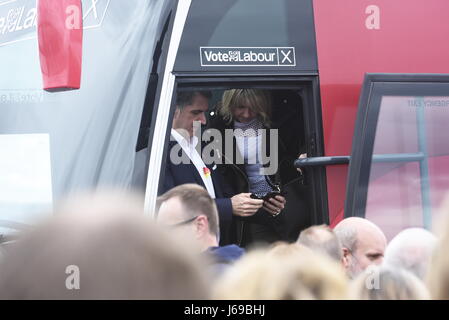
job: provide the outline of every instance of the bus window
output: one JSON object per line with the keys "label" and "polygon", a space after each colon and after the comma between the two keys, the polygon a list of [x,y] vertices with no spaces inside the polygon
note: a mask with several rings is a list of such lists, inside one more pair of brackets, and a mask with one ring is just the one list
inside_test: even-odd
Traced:
{"label": "bus window", "polygon": [[[323,209],[313,202],[314,177],[313,169],[308,169],[302,174],[294,168],[293,162],[300,154],[308,152],[309,147],[306,141],[311,125],[306,125],[305,112],[309,97],[304,93],[311,89],[305,86],[293,89],[266,85],[252,86],[200,86],[196,88],[179,86],[173,103],[164,159],[162,163],[159,187],[159,195],[173,187],[183,183],[196,183],[206,188],[212,197],[228,199],[239,194],[247,193],[261,198],[272,192],[279,191],[286,200],[285,207],[275,219],[271,213],[264,210],[258,211],[251,217],[243,217],[234,214],[231,225],[221,226],[223,243],[236,243],[242,246],[247,246],[259,241],[272,242],[280,240],[295,241],[300,231],[315,222]],[[203,170],[198,169],[191,151],[181,142],[182,128],[189,141],[197,151],[212,180],[212,188],[203,176]],[[262,238],[257,238],[258,231],[265,234]],[[198,122],[196,127],[192,127],[192,119]]]}
{"label": "bus window", "polygon": [[50,142],[49,135],[43,134],[22,134],[0,135],[0,148],[3,152],[0,161],[0,235],[10,234],[26,229],[28,224],[38,222],[47,216],[52,209],[52,201],[53,199],[52,188],[50,154]]}
{"label": "bus window", "polygon": [[[356,192],[355,206],[348,208],[347,214],[363,215],[380,226],[390,238],[402,229],[410,227],[421,227],[430,228],[437,215],[438,210],[449,187],[449,143],[444,134],[449,118],[449,82],[449,77],[410,76],[407,78],[396,75],[385,75],[381,76],[369,76],[364,84],[373,85],[369,101],[361,101],[358,121],[365,119],[367,126],[355,134],[353,150],[353,161],[350,168],[350,184],[359,188]],[[348,190],[348,199],[352,198]],[[355,175],[358,170],[358,180]],[[399,84],[399,79],[404,81]]]}

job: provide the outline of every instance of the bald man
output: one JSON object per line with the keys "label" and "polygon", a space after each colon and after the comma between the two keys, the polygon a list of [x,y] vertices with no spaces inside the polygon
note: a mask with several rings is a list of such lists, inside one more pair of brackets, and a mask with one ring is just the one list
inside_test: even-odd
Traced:
{"label": "bald man", "polygon": [[369,220],[357,217],[352,217],[344,219],[334,227],[334,231],[341,243],[342,249],[342,264],[351,280],[363,271],[370,265],[374,264],[379,265],[382,263],[387,242],[385,235],[380,228]]}

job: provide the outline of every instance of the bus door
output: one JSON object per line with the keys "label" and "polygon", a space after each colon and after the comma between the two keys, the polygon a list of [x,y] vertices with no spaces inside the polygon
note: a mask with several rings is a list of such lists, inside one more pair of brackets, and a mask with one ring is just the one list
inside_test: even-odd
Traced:
{"label": "bus door", "polygon": [[449,121],[449,75],[435,74],[366,74],[360,99],[353,141],[344,217],[354,216],[365,217],[380,226],[389,240],[404,228],[419,227],[430,229],[438,222],[438,212],[449,189],[449,142],[446,134]]}
{"label": "bus door", "polygon": [[[324,155],[319,85],[312,1],[299,1],[243,0],[221,1],[193,0],[188,7],[185,2],[179,3],[168,51],[166,68],[162,88],[157,99],[158,106],[155,110],[154,121],[150,135],[146,190],[146,209],[151,215],[164,177],[164,171],[171,126],[174,113],[177,93],[184,91],[207,90],[211,92],[209,116],[213,116],[214,109],[221,101],[224,91],[231,89],[262,89],[271,96],[273,103],[273,116],[284,117],[281,123],[294,122],[293,128],[289,133],[290,137],[296,137],[309,157]],[[306,212],[297,212],[304,217],[304,228],[311,224],[328,223],[327,200],[325,171],[323,167],[314,167],[306,170],[307,187],[304,188],[309,208]],[[188,8],[183,21],[178,15]],[[287,165],[295,171],[293,158]],[[287,127],[281,125],[281,130]]]}

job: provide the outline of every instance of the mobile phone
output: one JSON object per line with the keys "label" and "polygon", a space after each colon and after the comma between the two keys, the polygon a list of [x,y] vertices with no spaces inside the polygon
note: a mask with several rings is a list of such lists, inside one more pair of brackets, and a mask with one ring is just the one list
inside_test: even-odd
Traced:
{"label": "mobile phone", "polygon": [[249,196],[253,199],[257,199],[266,201],[278,195],[284,196],[287,193],[285,192],[281,192],[276,191],[263,195],[258,195],[253,193]]}
{"label": "mobile phone", "polygon": [[278,195],[281,195],[281,192],[280,192],[274,191],[276,192],[271,192],[264,196],[263,199],[264,201],[268,201],[271,198],[273,198]]}
{"label": "mobile phone", "polygon": [[264,196],[260,196],[256,194],[252,193],[250,196],[250,198],[259,200],[263,200],[264,198]]}

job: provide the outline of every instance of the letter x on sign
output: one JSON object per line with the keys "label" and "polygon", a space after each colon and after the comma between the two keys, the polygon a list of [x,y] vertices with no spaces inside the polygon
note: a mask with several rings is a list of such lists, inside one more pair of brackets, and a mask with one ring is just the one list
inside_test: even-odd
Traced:
{"label": "letter x on sign", "polygon": [[289,57],[292,52],[291,50],[286,51],[286,52],[283,50],[281,50],[281,52],[283,56],[281,63],[282,64],[284,64],[288,59],[288,63],[293,63],[291,59]]}
{"label": "letter x on sign", "polygon": [[291,66],[295,66],[296,65],[295,56],[295,52],[294,48],[280,48],[278,49],[279,55],[279,65]]}

